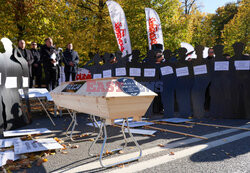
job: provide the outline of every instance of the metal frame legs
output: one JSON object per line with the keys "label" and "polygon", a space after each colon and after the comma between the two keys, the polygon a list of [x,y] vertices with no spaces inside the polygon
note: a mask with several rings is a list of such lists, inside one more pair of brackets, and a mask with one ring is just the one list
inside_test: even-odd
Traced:
{"label": "metal frame legs", "polygon": [[[68,137],[70,137],[71,141],[74,141],[74,138],[73,140],[72,135],[76,125],[78,125],[77,122],[76,116],[76,112],[74,110],[72,113],[67,109],[72,119],[72,120],[66,131],[66,136]],[[71,131],[70,136],[68,136],[68,132],[71,126],[72,126],[72,127]]]}
{"label": "metal frame legs", "polygon": [[[121,164],[131,162],[139,159],[142,155],[142,151],[138,143],[135,139],[130,131],[129,125],[128,118],[124,119],[123,120],[123,124],[121,128],[123,135],[125,143],[123,147],[123,149],[127,146],[127,139],[125,133],[125,122],[127,125],[128,132],[129,134],[136,146],[139,150],[139,156],[126,160],[118,162],[112,164],[104,165],[103,162],[103,155],[106,142],[107,138],[107,133],[105,119],[102,119],[102,124],[101,122],[100,130],[98,135],[93,142],[89,148],[88,153],[91,157],[92,156],[95,154],[91,154],[91,150],[93,146],[103,134],[103,130],[104,132],[104,136],[103,143],[102,145],[100,154],[99,159],[101,166],[106,168]],[[123,150],[120,148],[118,149],[113,150],[110,152],[113,152]]]}

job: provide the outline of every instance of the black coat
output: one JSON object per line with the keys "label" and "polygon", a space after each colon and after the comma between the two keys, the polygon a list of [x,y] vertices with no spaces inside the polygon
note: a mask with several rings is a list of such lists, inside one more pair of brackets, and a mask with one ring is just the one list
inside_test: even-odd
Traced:
{"label": "black coat", "polygon": [[[64,73],[77,73],[77,69],[79,61],[79,57],[77,52],[73,50],[69,51],[71,50],[65,49],[67,50],[63,52],[63,61],[65,65],[64,71],[66,72]],[[68,64],[71,62],[75,65],[73,67]]]}
{"label": "black coat", "polygon": [[[51,56],[55,53],[57,55],[57,52],[55,48],[53,47],[48,47],[45,45],[43,46],[42,46],[40,50],[40,54],[43,64],[44,70],[47,71],[45,70],[57,69],[59,65],[54,65],[51,61],[53,60]],[[56,57],[56,61],[59,61],[59,57],[57,56]]]}
{"label": "black coat", "polygon": [[[42,75],[42,61],[39,50],[35,49],[32,49],[30,50],[33,56],[34,60],[32,64],[32,74],[35,75]],[[36,64],[39,66],[35,67],[35,65]]]}
{"label": "black coat", "polygon": [[[24,58],[28,63],[29,71],[29,75],[32,76],[32,65],[34,61],[33,55],[32,54],[30,50],[26,49],[21,49],[19,48],[20,53],[21,53]],[[18,54],[20,57],[19,53]]]}

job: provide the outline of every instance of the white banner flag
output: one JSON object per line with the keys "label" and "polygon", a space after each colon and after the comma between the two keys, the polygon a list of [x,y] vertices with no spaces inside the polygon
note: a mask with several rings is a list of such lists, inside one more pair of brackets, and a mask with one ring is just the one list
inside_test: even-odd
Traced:
{"label": "white banner flag", "polygon": [[164,44],[162,31],[160,19],[156,11],[150,8],[145,8],[146,18],[147,30],[149,46],[149,50],[151,50],[151,46],[154,44],[162,44],[163,46],[163,51],[164,49]]}
{"label": "white banner flag", "polygon": [[118,44],[119,48],[122,53],[122,56],[124,56],[128,54],[131,54],[132,52],[130,40],[129,32],[127,23],[124,11],[123,10],[119,4],[113,1],[107,1],[106,3],[108,7],[111,20],[115,34]]}

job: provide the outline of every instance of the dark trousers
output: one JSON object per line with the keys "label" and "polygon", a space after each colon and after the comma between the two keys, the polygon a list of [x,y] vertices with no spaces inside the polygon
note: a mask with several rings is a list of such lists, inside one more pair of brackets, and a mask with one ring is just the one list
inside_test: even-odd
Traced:
{"label": "dark trousers", "polygon": [[76,73],[65,72],[65,80],[66,82],[69,81],[70,77],[71,74],[72,81],[75,81]]}
{"label": "dark trousers", "polygon": [[45,69],[45,73],[46,87],[48,90],[49,91],[50,91],[57,87],[58,85],[58,68],[54,68],[50,69]]}
{"label": "dark trousers", "polygon": [[36,84],[38,88],[41,88],[41,84],[42,76],[41,75],[37,75],[33,74],[31,78],[30,76],[29,87],[30,88],[34,87],[33,86],[33,82],[35,79],[35,86]]}

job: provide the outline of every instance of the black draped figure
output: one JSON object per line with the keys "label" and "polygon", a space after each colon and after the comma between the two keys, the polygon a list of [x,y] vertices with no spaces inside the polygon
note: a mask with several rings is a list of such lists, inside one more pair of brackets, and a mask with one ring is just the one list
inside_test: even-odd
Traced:
{"label": "black draped figure", "polygon": [[179,116],[185,118],[187,118],[191,116],[191,91],[193,83],[193,79],[192,66],[191,62],[185,60],[186,58],[187,49],[185,48],[181,48],[177,51],[179,52],[179,56],[178,60],[176,64],[176,74],[177,78],[176,87],[176,97],[178,105],[179,112]]}
{"label": "black draped figure", "polygon": [[161,98],[164,110],[164,117],[166,118],[170,117],[174,117],[174,113],[175,97],[176,79],[175,67],[175,63],[171,61],[172,52],[169,50],[164,50],[163,55],[164,53],[165,62],[161,64],[160,72],[161,76],[160,74],[161,81],[163,82],[163,87],[162,96]]}
{"label": "black draped figure", "polygon": [[[250,74],[249,65],[250,60],[249,56],[243,54],[244,48],[245,50],[245,46],[242,42],[237,42],[233,44],[234,54],[235,55],[231,58],[235,63],[236,69],[234,79],[234,84],[236,89],[234,92],[234,99],[233,97],[234,105],[233,103],[235,113],[237,118],[246,118],[250,119]],[[245,64],[249,64],[248,65],[245,66]]]}
{"label": "black draped figure", "polygon": [[0,52],[0,77],[1,75],[0,80],[0,116],[1,114],[0,119],[0,134],[2,134],[4,129],[4,119],[3,115],[6,114],[2,111],[4,111],[3,106],[3,91],[6,78],[6,70],[4,58],[4,53],[6,53],[4,50],[1,54]]}
{"label": "black draped figure", "polygon": [[143,74],[142,82],[147,88],[158,94],[159,95],[155,97],[148,110],[146,114],[146,116],[150,116],[154,114],[152,113],[159,113],[162,111],[161,94],[161,93],[163,89],[163,85],[159,77],[159,72],[160,64],[156,64],[156,53],[160,51],[157,50],[149,50],[147,56],[146,60],[143,64],[142,62],[142,76]]}
{"label": "black draped figure", "polygon": [[132,53],[132,57],[131,62],[127,62],[127,71],[128,75],[126,76],[134,77],[135,80],[139,82],[141,82],[142,77],[142,73],[141,71],[142,65],[140,61],[140,51],[138,50],[133,50]]}
{"label": "black draped figure", "polygon": [[127,55],[123,57],[122,58],[122,53],[121,51],[117,51],[115,54],[116,59],[116,63],[113,66],[113,76],[118,77],[124,76],[128,76],[127,69],[126,67],[129,59],[129,56],[131,56],[131,55]]}
{"label": "black draped figure", "polygon": [[209,63],[208,64],[208,60],[203,58],[203,53],[204,47],[200,45],[195,47],[195,51],[197,56],[197,59],[194,59],[193,62],[194,82],[194,84],[192,88],[191,98],[192,98],[193,113],[194,117],[199,118],[203,118],[205,115],[205,110],[204,106],[205,102],[206,88],[208,87],[210,80],[210,69],[211,67]]}
{"label": "black draped figure", "polygon": [[224,46],[220,45],[216,45],[214,48],[215,55],[214,62],[213,71],[211,80],[210,93],[211,98],[210,107],[210,117],[217,118],[235,118],[233,107],[233,93],[235,88],[233,86],[234,81],[232,80],[235,73],[235,69],[234,65],[232,61],[227,59],[223,56],[223,52]]}
{"label": "black draped figure", "polygon": [[[102,65],[101,67],[100,63],[102,60],[99,55],[100,54],[96,54],[91,60],[84,65],[84,68],[88,69],[90,72],[93,79],[100,78],[102,78]],[[94,63],[91,65],[90,67],[90,63]]]}
{"label": "black draped figure", "polygon": [[104,63],[102,66],[102,72],[103,78],[107,78],[112,77],[113,73],[114,75],[113,70],[113,64],[110,63],[113,61],[114,57],[113,55],[109,53],[106,53],[103,55]]}
{"label": "black draped figure", "polygon": [[21,109],[21,102],[19,94],[18,89],[23,89],[26,99],[26,103],[28,106],[28,93],[27,95],[29,80],[28,82],[29,76],[29,70],[27,61],[22,57],[17,56],[18,50],[16,47],[13,52],[13,50],[11,41],[7,39],[4,39],[3,43],[6,51],[4,54],[4,59],[6,70],[6,80],[5,85],[2,89],[2,95],[4,110],[3,114],[5,127],[5,130],[14,129],[25,125],[30,122],[27,115],[27,111]]}

